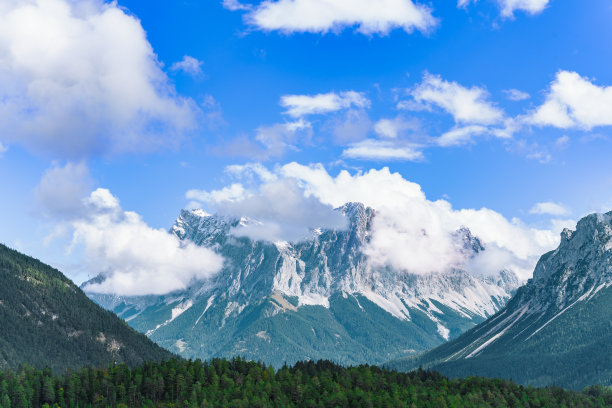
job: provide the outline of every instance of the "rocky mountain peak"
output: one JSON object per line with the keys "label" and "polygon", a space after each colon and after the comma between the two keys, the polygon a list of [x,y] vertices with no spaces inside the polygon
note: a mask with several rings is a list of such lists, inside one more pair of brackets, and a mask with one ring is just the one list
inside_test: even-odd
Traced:
{"label": "rocky mountain peak", "polygon": [[609,382],[612,377],[609,352],[612,341],[610,326],[612,319],[612,212],[604,214],[590,214],[579,221],[575,231],[565,229],[561,234],[561,241],[557,249],[542,255],[534,271],[533,279],[520,289],[499,313],[457,338],[413,360],[412,367],[420,365],[432,367],[449,375],[476,375],[518,379],[533,385],[561,385],[579,388],[598,382]]}
{"label": "rocky mountain peak", "polygon": [[454,234],[455,237],[461,240],[462,244],[462,249],[470,255],[475,255],[486,249],[478,237],[474,236],[470,230],[465,226],[461,226]]}
{"label": "rocky mountain peak", "polygon": [[612,282],[612,212],[604,214],[591,214],[581,219],[578,223],[575,232],[565,228],[561,234],[561,241],[559,247],[555,250],[542,256],[535,269],[533,278],[534,282],[541,286],[548,286],[556,284],[560,290],[564,290],[571,286],[592,285]]}
{"label": "rocky mountain peak", "polygon": [[[209,281],[196,283],[186,290],[153,299],[94,297],[156,341],[185,356],[203,358],[246,353],[257,360],[266,354],[276,363],[307,358],[333,358],[347,363],[382,362],[406,349],[419,351],[453,337],[499,310],[519,286],[518,278],[507,270],[489,277],[477,276],[459,267],[443,273],[420,275],[373,265],[366,254],[366,248],[373,233],[376,211],[354,201],[336,209],[347,217],[348,226],[341,229],[314,229],[311,238],[298,242],[271,242],[238,236],[232,232],[246,220],[196,210],[182,211],[170,231],[180,239],[211,248],[225,258],[223,270]],[[479,239],[464,227],[456,232],[457,249],[465,252],[466,259],[485,249]]]}

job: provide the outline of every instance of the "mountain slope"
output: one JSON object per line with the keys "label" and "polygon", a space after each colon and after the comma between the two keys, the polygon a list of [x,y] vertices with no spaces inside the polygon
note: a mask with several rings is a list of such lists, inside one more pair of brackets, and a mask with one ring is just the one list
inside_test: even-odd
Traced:
{"label": "mountain slope", "polygon": [[[159,297],[126,297],[88,293],[92,299],[123,317],[134,327],[161,345],[186,357],[229,357],[238,355],[279,365],[306,359],[330,359],[345,364],[380,363],[409,352],[424,351],[456,336],[495,313],[508,299],[520,283],[512,273],[504,271],[492,278],[477,278],[466,271],[457,269],[444,274],[412,275],[388,269],[372,269],[363,250],[369,239],[375,212],[355,202],[339,209],[347,216],[350,226],[345,230],[317,230],[312,239],[299,243],[255,241],[232,234],[233,229],[254,221],[209,215],[200,210],[183,211],[172,229],[176,236],[216,250],[227,260],[223,271],[211,281],[195,283],[186,291]],[[457,231],[457,239],[465,252],[473,255],[485,249],[466,228]]]}
{"label": "mountain slope", "polygon": [[60,272],[32,258],[0,244],[0,369],[15,368],[24,363],[39,367],[49,366],[56,371],[62,371],[69,367],[79,367],[87,365],[100,366],[115,362],[123,362],[133,365],[147,361],[171,358],[172,355],[129,327],[125,322],[96,305],[76,286]]}
{"label": "mountain slope", "polygon": [[410,369],[420,365],[431,367],[451,376],[479,375],[510,378],[521,383],[540,386],[553,384],[576,389],[593,384],[612,385],[612,213],[589,215],[580,221],[575,232],[564,230],[559,248],[542,256],[535,269],[533,279],[521,288],[505,308],[493,317],[456,339],[418,358],[409,358],[391,363],[391,368]]}

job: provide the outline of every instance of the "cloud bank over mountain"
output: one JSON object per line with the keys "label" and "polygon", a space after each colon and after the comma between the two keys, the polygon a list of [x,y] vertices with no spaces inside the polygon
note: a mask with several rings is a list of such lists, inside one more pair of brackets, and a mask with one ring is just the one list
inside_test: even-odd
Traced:
{"label": "cloud bank over mountain", "polygon": [[71,225],[74,229],[73,245],[83,245],[87,262],[92,270],[102,273],[106,278],[103,282],[89,284],[86,289],[93,292],[130,295],[163,294],[186,288],[194,280],[209,278],[221,270],[223,259],[211,250],[188,243],[181,243],[178,238],[165,230],[152,228],[145,223],[137,213],[123,210],[118,201],[108,190],[99,188],[92,192],[84,202],[89,211],[89,216],[73,220]]}
{"label": "cloud bank over mountain", "polygon": [[[334,226],[323,222],[318,226],[315,220],[326,220],[332,207],[339,207],[348,202],[360,202],[377,210],[369,246],[365,249],[373,265],[378,268],[389,267],[409,273],[422,274],[445,271],[451,268],[468,265],[475,273],[486,274],[508,267],[524,280],[529,277],[539,256],[557,244],[559,239],[556,231],[531,228],[516,219],[508,220],[502,215],[489,209],[454,209],[449,201],[443,200],[432,201],[427,199],[420,186],[385,168],[353,173],[344,170],[333,176],[321,164],[303,165],[294,162],[269,170],[260,165],[231,166],[228,172],[239,179],[227,188],[242,193],[230,199],[219,191],[208,192],[200,191],[202,206],[208,210],[218,211],[238,217],[251,216],[261,223],[257,238],[272,240],[292,240],[296,236],[284,231],[285,224],[290,232],[298,219],[305,222],[301,229]],[[486,258],[475,260],[467,260],[456,231],[465,226],[484,243]],[[259,200],[265,195],[265,217],[258,217],[248,205],[255,196]],[[243,232],[238,229],[235,234],[249,235],[249,231]],[[196,196],[192,191],[187,197],[193,200]],[[280,207],[271,203],[283,203]]]}
{"label": "cloud bank over mountain", "polygon": [[86,165],[68,163],[63,166],[56,166],[48,170],[35,190],[37,206],[43,214],[55,223],[54,231],[46,238],[47,242],[62,238],[69,238],[68,252],[78,253],[82,268],[88,270],[91,276],[102,274],[106,278],[103,282],[90,284],[86,289],[98,293],[114,293],[122,295],[136,295],[163,294],[186,288],[192,281],[211,277],[222,269],[223,258],[210,249],[183,242],[163,228],[157,229],[147,224],[137,212],[123,210],[118,199],[106,188],[96,188]]}

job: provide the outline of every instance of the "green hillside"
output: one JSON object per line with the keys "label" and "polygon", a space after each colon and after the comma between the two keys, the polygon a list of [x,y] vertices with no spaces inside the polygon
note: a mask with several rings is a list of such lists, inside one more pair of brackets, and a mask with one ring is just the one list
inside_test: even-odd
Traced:
{"label": "green hillside", "polygon": [[104,310],[91,301],[76,285],[57,270],[7,247],[0,244],[0,369],[16,368],[24,363],[37,367],[50,367],[57,372],[63,372],[67,367],[104,366],[110,363],[125,363],[132,366],[148,361],[156,361],[171,358],[171,354],[131,328],[123,321],[110,312]]}
{"label": "green hillside", "polygon": [[470,350],[483,334],[496,324],[494,319],[469,331],[457,339],[441,346],[419,357],[411,357],[388,364],[392,368],[403,370],[411,370],[419,366],[432,367],[451,377],[474,375],[512,379],[522,384],[537,386],[545,386],[553,384],[572,389],[580,389],[593,384],[612,385],[612,289],[601,291],[588,302],[576,304],[558,317],[535,335],[527,340],[533,331],[523,336],[535,318],[518,323],[480,354],[469,358],[458,358],[463,350]]}

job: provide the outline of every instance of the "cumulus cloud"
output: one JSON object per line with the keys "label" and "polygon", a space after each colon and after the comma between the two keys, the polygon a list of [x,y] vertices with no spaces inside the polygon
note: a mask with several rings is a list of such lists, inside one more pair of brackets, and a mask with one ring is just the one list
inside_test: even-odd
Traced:
{"label": "cumulus cloud", "polygon": [[342,151],[342,156],[346,158],[369,160],[394,160],[419,161],[425,159],[419,146],[404,144],[399,144],[391,141],[370,139],[367,139],[360,142],[352,144]]}
{"label": "cumulus cloud", "polygon": [[538,202],[530,209],[529,213],[532,214],[546,215],[561,216],[569,215],[571,213],[566,207],[561,204],[556,203],[552,202]]}
{"label": "cumulus cloud", "polygon": [[[508,220],[500,214],[489,209],[456,209],[446,200],[429,201],[418,184],[408,181],[401,174],[390,172],[388,168],[350,174],[346,169],[333,176],[320,164],[307,166],[296,163],[290,163],[268,171],[266,178],[274,174],[274,183],[263,182],[263,186],[273,186],[257,192],[265,197],[257,205],[265,210],[267,222],[277,222],[273,229],[282,230],[284,220],[274,207],[276,202],[285,202],[287,194],[290,207],[288,222],[293,223],[294,214],[299,214],[305,196],[310,200],[304,209],[309,217],[318,216],[309,209],[324,205],[328,209],[338,207],[348,202],[360,202],[375,209],[376,215],[369,244],[365,249],[372,267],[376,269],[389,267],[407,273],[422,274],[444,271],[454,267],[463,267],[480,274],[491,274],[503,268],[512,270],[523,279],[529,278],[539,256],[559,243],[556,232],[531,228],[517,219]],[[463,246],[463,242],[457,231],[464,226],[469,228],[473,234],[481,239],[487,249],[483,258],[469,258]],[[243,210],[239,205],[231,211]],[[240,171],[234,171],[233,175],[240,176]],[[250,202],[250,197],[243,201]]]}
{"label": "cumulus cloud", "polygon": [[559,71],[551,85],[548,93],[545,102],[526,118],[527,122],[540,126],[552,126],[563,129],[574,128],[589,130],[598,126],[612,126],[612,86],[598,86],[588,79],[575,72],[567,71]]}
{"label": "cumulus cloud", "polygon": [[371,122],[365,110],[371,103],[362,92],[346,91],[338,93],[334,92],[311,95],[283,95],[280,100],[280,105],[286,109],[284,113],[290,117],[289,121],[260,126],[256,129],[254,137],[242,136],[225,145],[219,152],[235,156],[237,155],[262,160],[281,157],[288,151],[299,151],[303,145],[310,143],[314,132],[313,125],[306,117],[312,115],[337,114],[327,120],[324,126],[330,130],[336,142],[343,143],[363,139],[371,128]]}
{"label": "cumulus cloud", "polygon": [[385,118],[378,120],[374,126],[374,130],[379,137],[391,139],[397,139],[400,134],[408,130],[415,130],[419,128],[416,122],[408,120],[400,116],[392,119],[388,118]]}
{"label": "cumulus cloud", "polygon": [[[527,227],[517,219],[508,220],[497,212],[484,208],[455,210],[448,201],[442,200],[433,201],[427,200],[419,185],[405,179],[398,173],[391,173],[388,168],[374,169],[364,173],[351,174],[343,170],[335,177],[331,176],[322,165],[305,166],[293,162],[282,167],[281,171],[285,176],[296,178],[302,181],[305,191],[335,206],[347,201],[358,201],[376,209],[381,215],[375,225],[374,235],[383,234],[379,245],[374,245],[370,250],[372,254],[377,254],[377,261],[397,267],[404,265],[404,269],[414,273],[422,273],[431,272],[430,268],[420,268],[412,261],[411,256],[423,257],[428,254],[429,258],[425,265],[435,265],[436,259],[453,260],[455,255],[451,254],[441,258],[437,248],[456,248],[455,232],[462,226],[468,227],[474,235],[480,238],[486,246],[493,244],[512,253],[517,262],[507,265],[522,277],[527,277],[533,271],[522,266],[525,261],[534,266],[540,255],[558,244],[558,237],[549,230],[539,230]],[[428,251],[426,246],[417,246],[418,250],[426,252],[418,254],[412,253],[410,244],[421,236],[426,242],[430,236],[436,238],[429,241],[433,250]],[[383,236],[393,230],[397,240],[393,243]],[[453,263],[439,262],[437,272],[447,268]],[[387,245],[406,248],[402,253],[397,253]]]}
{"label": "cumulus cloud", "polygon": [[497,0],[501,7],[501,11],[502,15],[508,17],[512,17],[517,9],[518,10],[526,12],[528,14],[534,15],[540,13],[548,6],[549,0]]}
{"label": "cumulus cloud", "polygon": [[274,173],[266,168],[266,167],[259,163],[247,163],[242,165],[230,165],[226,167],[225,171],[229,174],[235,177],[246,178],[250,181],[252,181],[256,178],[265,182],[275,181],[277,177]]}
{"label": "cumulus cloud", "polygon": [[56,165],[46,171],[35,189],[35,194],[37,201],[37,206],[44,216],[65,220],[84,215],[85,209],[81,201],[91,190],[93,185],[93,181],[90,175],[89,170],[85,163],[72,163],[68,162],[63,166]]}
{"label": "cumulus cloud", "polygon": [[247,4],[243,4],[237,0],[223,0],[222,3],[223,7],[227,9],[232,11],[243,10],[251,10],[252,8],[251,6]]}
{"label": "cumulus cloud", "polygon": [[[475,86],[467,87],[452,81],[448,81],[437,75],[425,73],[421,82],[408,90],[412,99],[400,100],[397,104],[397,108],[403,110],[436,112],[436,108],[451,115],[455,121],[455,125],[438,136],[422,140],[426,146],[450,147],[474,143],[477,137],[490,136],[503,139],[512,139],[513,135],[524,125],[524,119],[509,117],[489,99],[489,94],[485,88]],[[378,122],[381,126],[378,130],[378,134],[384,138],[385,134],[393,136],[393,129],[388,122]],[[526,95],[518,95],[516,89],[511,96],[515,98],[524,98]]]}
{"label": "cumulus cloud", "polygon": [[201,67],[204,63],[195,58],[187,55],[185,55],[181,61],[176,62],[171,65],[170,69],[173,71],[182,71],[190,75],[195,76],[201,75],[203,73]]}
{"label": "cumulus cloud", "polygon": [[199,112],[192,100],[178,96],[162,69],[139,21],[116,4],[93,0],[77,2],[66,0],[6,0],[0,6],[0,131],[3,143],[16,143],[36,151],[52,154],[61,158],[83,158],[89,155],[153,150],[163,146],[174,146],[185,133],[196,125]]}
{"label": "cumulus cloud", "polygon": [[281,180],[275,179],[264,183],[247,193],[244,187],[240,184],[234,184],[228,188],[236,191],[240,194],[227,194],[227,188],[216,191],[204,191],[192,190],[187,193],[187,198],[199,200],[206,204],[208,208],[218,214],[234,217],[242,218],[240,225],[231,232],[237,236],[245,236],[255,240],[298,242],[310,237],[314,228],[342,229],[346,226],[346,218],[330,206],[313,197],[307,197],[294,179],[286,178]]}
{"label": "cumulus cloud", "polygon": [[207,191],[194,189],[190,190],[186,193],[186,198],[197,202],[208,203],[212,203],[214,204],[219,203],[234,202],[243,200],[247,195],[247,190],[239,183],[234,183],[230,185],[218,190]]}
{"label": "cumulus cloud", "polygon": [[[547,6],[550,0],[495,0],[500,7],[502,16],[510,18],[514,16],[514,12],[518,10],[526,12],[527,14],[534,15],[543,11]],[[458,0],[458,7],[465,7],[474,1],[475,4],[477,0]]]}
{"label": "cumulus cloud", "polygon": [[569,136],[565,135],[564,135],[562,136],[561,136],[555,140],[555,147],[558,149],[565,149],[568,145],[570,143],[570,139]]}
{"label": "cumulus cloud", "polygon": [[462,145],[471,143],[474,137],[490,133],[490,129],[487,126],[472,125],[454,128],[444,133],[443,135],[436,139],[436,143],[440,146],[445,147]]}
{"label": "cumulus cloud", "polygon": [[[579,221],[572,219],[566,219],[562,218],[560,219],[554,218],[550,220],[551,228],[554,232],[560,233],[565,229],[576,230],[577,222]],[[605,209],[601,211],[608,211],[608,208]]]}
{"label": "cumulus cloud", "polygon": [[332,130],[331,131],[335,142],[342,145],[349,143],[353,143],[365,139],[372,128],[372,122],[367,112],[363,109],[349,109],[345,114],[331,119],[327,122],[325,127]]}
{"label": "cumulus cloud", "polygon": [[[365,34],[386,34],[395,29],[400,28],[411,34],[415,29],[426,33],[436,26],[437,21],[429,7],[416,3],[411,0],[380,0],[376,2],[369,0],[267,0],[254,7],[246,16],[247,23],[262,30],[271,31],[279,31],[287,33],[302,32],[318,33],[339,32],[348,27],[356,27],[357,32]],[[245,6],[234,0],[224,0],[223,4],[229,9],[244,10]]]}
{"label": "cumulus cloud", "polygon": [[130,296],[134,295],[163,294],[186,288],[193,281],[209,278],[221,270],[223,263],[222,257],[211,250],[181,241],[175,236],[162,229],[155,229],[147,225],[137,213],[123,210],[118,199],[107,190],[99,188],[94,191],[82,203],[87,209],[87,216],[75,219],[70,223],[74,231],[72,246],[83,246],[87,263],[90,271],[102,273],[105,278],[102,282],[88,284],[86,290],[99,293],[111,293]]}
{"label": "cumulus cloud", "polygon": [[531,97],[528,93],[521,91],[517,89],[508,89],[503,91],[507,98],[508,99],[512,101],[520,101],[529,99]]}
{"label": "cumulus cloud", "polygon": [[364,108],[370,106],[370,101],[365,97],[363,93],[352,91],[346,91],[338,93],[332,92],[323,94],[309,95],[286,95],[281,97],[280,105],[286,109],[285,114],[294,117],[301,117],[306,115],[319,114],[334,112],[352,107]]}
{"label": "cumulus cloud", "polygon": [[255,140],[265,147],[260,152],[252,152],[263,158],[280,157],[288,150],[298,150],[298,144],[309,141],[312,136],[312,127],[311,123],[302,119],[296,121],[281,123],[268,126],[261,126],[256,131]]}
{"label": "cumulus cloud", "polygon": [[[437,106],[452,115],[456,122],[460,123],[490,125],[498,123],[502,121],[504,117],[504,112],[488,100],[489,94],[484,88],[476,87],[467,88],[456,82],[446,81],[439,76],[426,73],[423,78],[422,82],[416,86],[410,91],[415,103],[424,107]],[[400,107],[405,106],[400,103]]]}
{"label": "cumulus cloud", "polygon": [[465,261],[457,243],[456,231],[463,226],[469,228],[474,235],[480,238],[486,247],[497,247],[512,254],[512,261],[505,263],[505,267],[512,270],[523,278],[529,277],[539,256],[556,245],[558,241],[557,235],[550,231],[530,228],[517,219],[508,220],[497,212],[484,208],[455,210],[449,202],[444,200],[429,201],[418,184],[408,181],[399,174],[390,172],[388,168],[353,174],[342,170],[335,178],[320,165],[303,166],[294,162],[282,167],[280,171],[285,176],[299,179],[306,192],[319,198],[322,202],[337,206],[349,201],[361,202],[377,210],[373,233],[368,251],[373,262],[377,265],[387,265],[413,273],[440,272]]}

